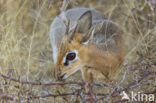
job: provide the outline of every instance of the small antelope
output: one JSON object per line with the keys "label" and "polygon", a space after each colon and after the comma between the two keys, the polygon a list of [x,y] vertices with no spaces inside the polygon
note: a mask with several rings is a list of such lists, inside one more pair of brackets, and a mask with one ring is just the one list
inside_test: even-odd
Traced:
{"label": "small antelope", "polygon": [[106,81],[111,81],[119,68],[120,64],[123,62],[125,55],[125,45],[123,37],[123,33],[121,29],[114,23],[106,18],[106,16],[100,12],[92,9],[86,8],[73,8],[75,9],[70,9],[65,12],[62,13],[54,19],[51,25],[50,30],[50,38],[52,46],[53,52],[53,60],[56,66],[57,70],[58,77],[61,79],[65,79],[79,70],[81,70],[82,74],[82,77],[84,81],[92,82],[93,80],[94,75],[106,78]]}

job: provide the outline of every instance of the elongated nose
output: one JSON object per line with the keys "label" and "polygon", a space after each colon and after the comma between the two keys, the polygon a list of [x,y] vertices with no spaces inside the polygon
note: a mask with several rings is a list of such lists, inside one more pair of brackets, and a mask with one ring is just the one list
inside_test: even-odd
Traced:
{"label": "elongated nose", "polygon": [[67,79],[65,78],[67,77],[66,72],[65,74],[61,74],[60,77],[61,80]]}
{"label": "elongated nose", "polygon": [[62,74],[61,70],[58,68],[56,68],[57,72],[57,79],[62,81],[62,80],[66,79],[67,75],[66,77],[66,73]]}

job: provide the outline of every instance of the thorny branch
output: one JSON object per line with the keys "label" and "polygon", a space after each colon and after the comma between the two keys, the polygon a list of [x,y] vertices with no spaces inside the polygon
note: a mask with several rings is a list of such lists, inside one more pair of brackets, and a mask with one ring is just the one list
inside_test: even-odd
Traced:
{"label": "thorny branch", "polygon": [[[131,89],[135,88],[142,85],[147,85],[150,83],[146,81],[154,80],[156,76],[156,72],[150,71],[146,71],[136,80],[130,83],[126,86],[122,87],[120,85],[126,78],[127,73],[125,72],[122,79],[116,84],[118,85],[113,85],[102,83],[96,83],[94,82],[90,84],[93,87],[97,86],[102,88],[104,87],[108,87],[113,90],[111,93],[112,94],[96,93],[91,93],[92,95],[97,97],[96,99],[95,97],[94,103],[96,103],[111,96],[112,97],[116,97],[123,91],[127,91]],[[0,77],[1,77],[5,80],[7,79],[11,81],[9,82],[16,82],[20,84],[25,85],[40,86],[48,86],[57,85],[55,86],[62,85],[72,85],[72,84],[81,86],[81,87],[89,83],[83,81],[81,82],[70,81],[66,82],[48,82],[50,83],[36,82],[28,81],[17,79],[12,77],[8,74],[9,75],[5,75],[1,73],[0,72]],[[83,95],[88,96],[89,94],[90,93],[85,93],[82,89],[80,90],[76,90],[72,92],[67,92],[55,94],[49,93],[50,94],[41,95],[37,96],[31,95],[28,97],[21,96],[20,98],[22,99],[29,100],[39,99],[43,98],[54,97],[71,96],[79,96],[83,94]],[[3,101],[4,100],[18,101],[18,95],[16,94],[11,94],[3,92],[0,92],[0,97]],[[156,89],[152,90],[154,91],[147,92],[147,94],[153,93],[154,94],[156,93]],[[139,68],[135,69],[134,68],[134,67],[130,69],[132,73],[133,72],[136,70],[139,70]],[[146,65],[150,66],[154,64],[143,64],[141,65]],[[118,103],[123,101],[117,101],[114,103]],[[146,79],[146,78],[150,76],[151,76],[150,78]],[[152,86],[155,87],[156,87],[156,86]]]}
{"label": "thorny branch", "polygon": [[[66,82],[47,82],[49,83],[36,82],[26,81],[24,80],[22,81],[18,79],[13,78],[7,75],[5,75],[1,73],[0,72],[0,76],[6,79],[10,79],[9,80],[23,84],[37,85],[43,85],[47,86],[56,85],[70,85],[68,84],[72,85],[70,84],[84,85],[88,83],[83,81],[81,82],[76,82],[72,81]],[[111,85],[103,83],[93,83],[95,82],[91,83],[91,85],[95,86],[99,86],[102,87],[103,86],[113,88],[113,85]]]}

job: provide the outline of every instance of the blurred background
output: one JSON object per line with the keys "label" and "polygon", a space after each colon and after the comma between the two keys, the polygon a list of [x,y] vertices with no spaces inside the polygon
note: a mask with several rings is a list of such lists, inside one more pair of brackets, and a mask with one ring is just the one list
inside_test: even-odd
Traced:
{"label": "blurred background", "polygon": [[[52,59],[52,51],[50,43],[49,34],[49,28],[51,23],[56,16],[59,15],[63,0],[0,0],[0,73],[7,74],[11,76],[20,80],[35,81],[45,82],[49,82],[54,80],[54,65]],[[132,82],[147,70],[149,71],[156,72],[156,9],[156,0],[69,0],[70,4],[70,8],[78,8],[82,7],[95,9],[100,11],[107,15],[107,17],[116,23],[124,30],[125,34],[125,38],[127,50],[127,54],[125,62],[122,65],[117,77],[117,81],[121,80],[123,75],[127,70],[127,77],[125,81],[120,85],[124,87],[127,84]],[[24,85],[10,81],[0,77],[0,94],[8,93],[15,94],[25,97],[43,95],[49,93],[55,93],[66,92],[71,91],[73,87],[65,86],[38,86]],[[21,101],[26,102],[39,103],[37,102],[46,103],[69,103],[79,103],[83,102],[78,96],[74,97],[67,96],[63,97],[53,97],[30,100],[21,99]],[[135,88],[136,91],[143,91],[156,90],[156,83],[155,78],[149,82],[152,84],[141,87]],[[68,79],[69,80],[80,79],[80,73],[78,73]],[[129,68],[138,69],[134,72],[129,72]],[[1,97],[0,101],[17,102],[6,99],[2,100]],[[95,89],[95,93],[99,91],[98,89]],[[101,88],[100,92],[104,93]],[[17,96],[17,100],[19,100],[19,96]],[[104,103],[104,100],[99,102]],[[152,64],[150,65],[145,65],[146,64]]]}

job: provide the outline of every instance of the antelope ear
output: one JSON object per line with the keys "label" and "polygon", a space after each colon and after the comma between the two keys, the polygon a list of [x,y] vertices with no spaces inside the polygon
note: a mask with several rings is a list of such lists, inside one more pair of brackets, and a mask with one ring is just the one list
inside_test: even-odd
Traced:
{"label": "antelope ear", "polygon": [[[75,26],[75,27],[69,37],[69,41],[70,43],[73,39],[74,37],[75,39],[76,40],[82,43],[83,42],[87,40],[85,39],[88,39],[90,35],[87,33],[89,32],[92,25],[92,15],[91,11],[86,11],[86,12],[82,14],[78,20],[76,25]],[[78,33],[80,38],[77,38],[77,33]]]}
{"label": "antelope ear", "polygon": [[92,23],[92,15],[91,11],[86,11],[83,15],[82,14],[78,20],[77,26],[77,30],[75,30],[79,33],[81,33],[86,34],[91,27]]}
{"label": "antelope ear", "polygon": [[102,21],[101,23],[94,25],[96,26],[90,27],[92,28],[88,31],[87,35],[84,36],[81,41],[83,44],[88,44],[90,40],[92,40],[94,36],[94,34],[100,31],[102,27],[103,23]]}

